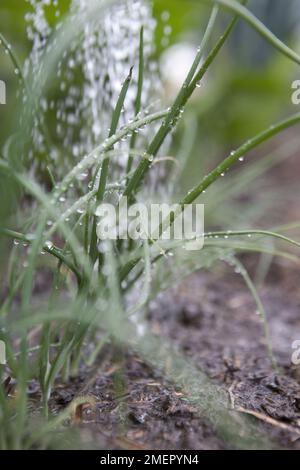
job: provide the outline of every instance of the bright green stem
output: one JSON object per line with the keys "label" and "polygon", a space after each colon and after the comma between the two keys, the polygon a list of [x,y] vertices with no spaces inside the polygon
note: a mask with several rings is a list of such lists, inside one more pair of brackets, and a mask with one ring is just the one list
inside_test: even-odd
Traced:
{"label": "bright green stem", "polygon": [[213,170],[213,171],[203,178],[199,185],[198,185],[185,196],[180,203],[181,205],[190,204],[196,200],[198,196],[202,194],[209,186],[222,176],[237,162],[247,154],[247,153],[266,141],[278,134],[282,131],[291,127],[299,123],[300,121],[300,113],[297,113],[292,116],[282,121],[259,134],[242,145],[241,147],[234,151]]}
{"label": "bright green stem", "polygon": [[[141,109],[142,98],[142,94],[144,79],[144,28],[142,25],[140,32],[139,55],[139,70],[138,77],[137,94],[135,104],[135,114],[136,116],[140,113]],[[126,173],[128,173],[131,171],[133,160],[133,156],[129,154]],[[130,143],[130,149],[135,148],[136,138],[136,133],[133,131]]]}
{"label": "bright green stem", "polygon": [[[80,284],[81,280],[81,276],[75,265],[66,257],[64,255],[62,251],[54,245],[50,246],[46,244],[42,247],[43,251],[44,251],[54,256],[59,260],[64,263],[64,265],[68,267],[75,275],[79,284]],[[25,243],[32,244],[32,239],[21,233],[8,229],[0,228],[0,235],[3,235],[13,239],[21,241]]]}
{"label": "bright green stem", "polygon": [[[210,37],[217,15],[218,9],[214,7],[210,17],[208,25],[204,36],[193,63],[181,88],[168,114],[149,146],[147,153],[154,157],[156,156],[165,139],[172,129],[177,121],[181,111],[190,97],[191,93],[189,87],[193,79],[202,58],[204,49]],[[146,173],[149,169],[151,165],[151,161],[143,159],[137,167],[124,192],[124,196],[130,198],[140,185]],[[194,90],[196,87],[197,83],[195,83]]]}
{"label": "bright green stem", "polygon": [[92,167],[99,156],[102,156],[111,150],[115,144],[139,128],[150,124],[154,122],[165,118],[168,113],[168,110],[162,110],[135,120],[126,125],[111,137],[105,140],[102,144],[98,146],[89,154],[82,159],[64,178],[53,193],[52,201],[54,205],[61,195],[68,190],[71,183],[78,175]]}
{"label": "bright green stem", "polygon": [[[192,190],[188,192],[186,196],[181,200],[180,204],[183,210],[185,205],[191,204],[212,184],[226,173],[230,168],[250,151],[279,133],[299,123],[300,121],[300,113],[296,113],[296,114],[282,121],[259,134],[245,143],[238,149],[234,151],[210,173]],[[122,270],[120,276],[122,281],[126,277],[131,270],[136,266],[140,258],[140,257],[134,259],[125,265]],[[287,241],[290,240],[283,236],[276,237],[281,239]],[[297,242],[293,243],[298,246]]]}
{"label": "bright green stem", "polygon": [[264,230],[250,230],[232,231],[228,230],[230,231],[221,231],[211,232],[205,233],[205,238],[211,238],[224,237],[229,238],[227,237],[246,236],[259,235],[266,236],[278,239],[293,245],[297,247],[298,248],[300,248],[300,243],[290,238],[275,232]]}
{"label": "bright green stem", "polygon": [[[112,116],[112,120],[109,134],[109,138],[113,136],[116,133],[122,110],[127,94],[132,77],[132,72],[133,68],[131,68],[128,76],[125,81],[123,85],[115,108]],[[105,193],[108,175],[109,167],[109,158],[105,158],[103,161],[101,171],[98,189],[96,197],[98,205],[102,201]],[[92,263],[96,261],[98,253],[97,250],[97,232],[96,234],[97,222],[96,217],[94,217],[92,230],[90,250],[90,255]]]}

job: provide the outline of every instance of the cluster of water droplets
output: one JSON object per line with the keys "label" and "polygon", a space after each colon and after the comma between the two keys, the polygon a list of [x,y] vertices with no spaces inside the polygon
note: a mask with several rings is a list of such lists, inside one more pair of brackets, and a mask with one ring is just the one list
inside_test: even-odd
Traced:
{"label": "cluster of water droplets", "polygon": [[[53,162],[58,160],[59,154],[64,156],[55,169],[65,171],[65,164],[81,158],[108,136],[111,117],[124,81],[133,67],[132,81],[128,91],[119,127],[135,117],[135,103],[137,92],[139,61],[140,31],[143,25],[144,30],[144,56],[145,66],[142,99],[143,107],[148,106],[157,97],[160,84],[157,63],[151,59],[154,51],[154,37],[156,22],[153,18],[151,0],[125,0],[114,3],[105,10],[101,10],[99,15],[85,16],[90,5],[88,0],[71,0],[69,14],[73,17],[84,18],[80,41],[74,39],[60,58],[55,75],[59,90],[41,99],[39,105],[39,111],[42,120],[51,124],[49,131],[55,145],[51,147],[50,156]],[[26,15],[28,37],[32,42],[32,51],[26,62],[25,69],[25,76],[37,76],[51,36],[64,25],[60,16],[60,0],[28,0],[30,8]],[[31,133],[37,152],[47,151],[44,133],[36,119]],[[125,168],[129,153],[121,150],[128,150],[130,138],[117,144],[115,150],[121,149],[120,154],[116,159],[115,167]],[[147,145],[145,132],[142,128],[139,132],[139,147]],[[54,26],[48,8],[54,9],[56,18]],[[83,180],[89,175],[81,175]]]}

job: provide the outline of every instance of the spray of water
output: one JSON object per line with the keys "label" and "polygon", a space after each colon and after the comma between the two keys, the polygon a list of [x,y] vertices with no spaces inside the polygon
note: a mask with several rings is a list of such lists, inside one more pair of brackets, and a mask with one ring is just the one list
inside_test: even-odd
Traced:
{"label": "spray of water", "polygon": [[[46,122],[55,123],[55,127],[49,131],[56,145],[51,148],[51,159],[56,160],[60,152],[65,157],[59,166],[64,172],[64,165],[71,159],[81,158],[107,137],[113,109],[117,101],[123,82],[127,76],[131,67],[133,67],[133,78],[127,96],[120,124],[121,125],[134,117],[138,75],[140,34],[141,27],[144,27],[144,52],[145,68],[142,101],[146,107],[156,98],[159,84],[158,70],[155,62],[151,60],[153,53],[156,22],[152,16],[151,2],[147,0],[123,0],[106,10],[105,14],[86,19],[80,36],[80,40],[70,44],[59,61],[56,76],[58,81],[54,91],[41,99],[39,108],[42,113],[41,119]],[[33,72],[36,77],[39,73],[40,63],[49,39],[55,30],[60,28],[62,24],[59,0],[29,0],[30,8],[26,16],[28,38],[32,41],[32,51],[26,62],[25,69],[26,76]],[[45,136],[36,122],[32,134],[35,150],[39,152],[46,152]],[[88,7],[88,0],[71,0],[69,8],[71,15],[84,17]],[[128,153],[122,151],[117,163],[123,171],[127,161]],[[128,148],[129,142],[123,142],[118,145],[123,150]],[[140,146],[143,144],[143,136],[141,132]],[[55,21],[53,21],[53,9],[55,9]],[[52,8],[52,19],[49,12]]]}
{"label": "spray of water", "polygon": [[[48,129],[51,140],[50,151],[50,166],[57,181],[61,180],[65,173],[74,165],[108,136],[113,111],[124,81],[133,66],[132,80],[126,97],[119,124],[121,126],[135,117],[136,109],[135,104],[137,95],[140,47],[140,33],[143,26],[143,40],[144,72],[141,114],[145,113],[159,101],[161,85],[157,63],[151,59],[154,55],[156,22],[153,18],[151,0],[122,0],[115,2],[100,15],[87,15],[90,0],[70,0],[68,10],[71,20],[81,18],[82,30],[76,31],[77,35],[67,46],[56,66],[55,81],[41,98],[38,104],[38,119],[35,117],[32,133],[32,154],[39,155],[48,152],[45,129]],[[64,30],[62,4],[59,0],[28,0],[29,6],[25,19],[27,24],[27,35],[32,44],[32,49],[24,67],[24,74],[29,80],[33,75],[36,81],[42,75],[41,64],[55,34]],[[97,186],[97,176],[94,170],[90,172],[83,172],[78,179],[58,201],[64,214],[78,196],[78,190],[83,189],[83,193]],[[132,140],[129,138],[114,146],[114,152],[119,152],[118,157],[113,159],[110,170],[110,182],[117,181],[125,172]],[[157,193],[157,186],[165,176],[163,165],[154,165],[144,188],[144,197],[151,197],[150,193]],[[142,156],[158,124],[153,124],[152,127],[139,130],[135,140],[136,149],[140,150],[139,156]],[[140,284],[136,283],[136,288],[129,301],[133,306],[140,297]],[[120,195],[116,187],[107,197],[117,201]],[[81,218],[83,207],[77,212],[77,218]],[[55,222],[50,220],[47,224],[50,228]]]}

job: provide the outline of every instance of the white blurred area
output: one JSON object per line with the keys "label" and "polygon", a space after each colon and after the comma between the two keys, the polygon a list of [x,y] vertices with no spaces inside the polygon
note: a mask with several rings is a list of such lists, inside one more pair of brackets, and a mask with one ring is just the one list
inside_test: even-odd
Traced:
{"label": "white blurred area", "polygon": [[[165,50],[161,56],[160,61],[160,67],[162,79],[164,84],[166,99],[168,100],[174,97],[181,87],[195,58],[198,49],[192,44],[188,42],[182,42],[174,45]],[[199,94],[199,88],[194,92]]]}

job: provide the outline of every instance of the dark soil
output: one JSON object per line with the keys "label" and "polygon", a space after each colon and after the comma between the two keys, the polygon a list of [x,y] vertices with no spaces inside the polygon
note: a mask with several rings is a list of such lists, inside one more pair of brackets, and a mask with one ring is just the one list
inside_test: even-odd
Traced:
{"label": "dark soil", "polygon": [[[222,385],[228,392],[230,406],[243,416],[249,416],[277,447],[300,449],[300,366],[294,366],[291,362],[293,340],[300,339],[300,293],[299,274],[274,263],[269,277],[260,291],[268,316],[275,355],[281,372],[274,370],[266,350],[261,319],[256,313],[256,308],[250,293],[238,274],[233,274],[225,268],[213,273],[202,272],[192,276],[175,289],[163,295],[150,309],[148,321],[152,333],[171,339],[175,345],[218,385]],[[230,446],[221,439],[212,425],[186,398],[181,391],[162,377],[132,352],[127,353],[122,365],[115,365],[108,350],[104,360],[99,361],[96,370],[87,371],[71,384],[58,387],[53,396],[52,407],[60,409],[76,396],[84,394],[94,397],[96,404],[83,406],[76,414],[74,420],[79,426],[82,436],[86,442],[93,442],[104,448],[141,449],[226,449]],[[116,397],[115,377],[123,370],[126,393]]]}

